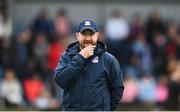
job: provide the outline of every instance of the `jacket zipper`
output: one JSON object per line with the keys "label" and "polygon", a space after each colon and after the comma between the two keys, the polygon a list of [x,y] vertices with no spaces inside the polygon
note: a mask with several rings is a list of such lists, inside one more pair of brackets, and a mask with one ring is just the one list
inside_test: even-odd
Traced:
{"label": "jacket zipper", "polygon": [[104,111],[104,99],[102,94],[101,96],[101,101],[102,105],[101,103],[101,107]]}
{"label": "jacket zipper", "polygon": [[[82,83],[81,92],[81,96],[80,107],[80,111],[82,109],[83,105],[83,98],[84,94],[83,96],[84,88],[84,75],[82,75]],[[84,73],[84,71],[86,68],[86,66],[83,71]]]}

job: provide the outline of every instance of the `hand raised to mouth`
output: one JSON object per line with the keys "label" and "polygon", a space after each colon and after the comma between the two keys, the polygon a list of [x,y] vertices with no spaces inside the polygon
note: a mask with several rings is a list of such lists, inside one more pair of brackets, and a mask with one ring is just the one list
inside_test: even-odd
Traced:
{"label": "hand raised to mouth", "polygon": [[88,58],[94,54],[94,50],[96,46],[94,45],[90,45],[92,44],[89,45],[81,50],[79,54],[80,54],[85,58],[87,59]]}

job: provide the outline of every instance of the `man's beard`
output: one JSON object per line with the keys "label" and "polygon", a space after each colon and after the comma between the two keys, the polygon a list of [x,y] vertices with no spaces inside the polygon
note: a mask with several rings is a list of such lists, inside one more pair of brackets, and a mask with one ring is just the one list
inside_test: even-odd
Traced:
{"label": "man's beard", "polygon": [[87,41],[84,41],[80,43],[80,45],[82,49],[88,46],[95,45],[96,45],[96,42],[94,42],[91,40]]}

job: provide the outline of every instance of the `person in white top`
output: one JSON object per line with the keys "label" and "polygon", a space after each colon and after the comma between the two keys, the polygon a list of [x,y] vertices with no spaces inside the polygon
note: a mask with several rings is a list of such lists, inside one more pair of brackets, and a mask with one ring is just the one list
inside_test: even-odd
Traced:
{"label": "person in white top", "polygon": [[0,38],[9,38],[12,33],[12,24],[11,20],[10,20],[5,12],[1,7],[0,10]]}
{"label": "person in white top", "polygon": [[129,26],[127,21],[120,15],[118,11],[114,11],[111,13],[111,17],[107,20],[105,28],[105,33],[107,38],[111,40],[122,40],[127,38],[129,34]]}
{"label": "person in white top", "polygon": [[6,107],[7,106],[19,106],[21,105],[23,101],[23,96],[22,98],[23,92],[20,82],[16,79],[14,71],[10,69],[9,69],[7,70],[6,70],[4,79],[2,79],[0,86],[0,97],[2,97],[4,99]]}

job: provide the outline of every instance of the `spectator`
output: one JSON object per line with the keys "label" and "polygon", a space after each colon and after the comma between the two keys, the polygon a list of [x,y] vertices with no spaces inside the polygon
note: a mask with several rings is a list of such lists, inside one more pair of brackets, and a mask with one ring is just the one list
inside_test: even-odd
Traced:
{"label": "spectator", "polygon": [[12,31],[12,23],[9,17],[8,16],[8,15],[5,8],[4,7],[0,7],[0,37],[1,39],[5,39],[10,38]]}
{"label": "spectator", "polygon": [[149,106],[152,107],[152,106],[156,101],[157,100],[156,97],[156,87],[157,89],[156,83],[152,76],[148,74],[145,73],[142,77],[141,80],[140,80],[138,85],[139,91],[138,97],[139,101],[144,102],[146,106],[147,104],[148,108]]}
{"label": "spectator", "polygon": [[14,65],[16,69],[18,78],[22,81],[24,78],[28,77],[27,72],[26,74],[26,70],[28,63],[28,61],[32,53],[30,42],[32,38],[30,30],[28,30],[28,29],[20,33],[14,42],[15,44],[16,57],[15,57],[11,59],[14,59],[15,58],[16,62],[14,64],[16,65]]}
{"label": "spectator", "polygon": [[133,55],[130,60],[131,60],[130,66],[129,64],[125,69],[125,74],[127,74],[131,77],[132,77],[137,80],[141,77],[142,73],[142,70],[139,56],[135,55]]}
{"label": "spectator", "polygon": [[38,33],[41,32],[45,33],[46,34],[49,41],[51,41],[52,37],[51,39],[53,30],[53,25],[52,21],[49,17],[47,9],[43,8],[39,13],[37,17],[37,19],[36,17],[32,24],[32,29],[33,35]]}
{"label": "spectator", "polygon": [[165,26],[166,25],[164,21],[162,19],[159,11],[158,10],[154,10],[152,11],[151,12],[150,17],[148,19],[146,23],[146,31],[147,35],[146,36],[149,43],[152,44],[153,41],[156,36],[154,36],[155,34],[160,33],[164,34],[166,30],[164,29],[166,29]]}
{"label": "spectator", "polygon": [[114,11],[110,14],[113,14],[110,16],[112,17],[108,19],[106,23],[105,29],[106,35],[107,38],[108,36],[108,39],[113,40],[122,40],[127,38],[129,34],[129,27],[128,23],[117,10],[115,11]]}
{"label": "spectator", "polygon": [[156,34],[154,40],[154,45],[152,47],[152,53],[154,65],[156,75],[157,74],[165,73],[166,72],[167,56],[167,49],[166,51],[167,47],[167,40],[166,40],[164,35],[162,34]]}
{"label": "spectator", "polygon": [[53,98],[50,93],[47,89],[43,89],[43,90],[36,100],[35,101],[34,105],[37,109],[42,110],[53,110],[58,108],[59,106],[59,105],[56,99]]}
{"label": "spectator", "polygon": [[16,54],[15,43],[13,43],[13,40],[9,39],[4,39],[0,44],[1,44],[0,47],[0,65],[3,65],[4,69],[6,67],[10,67],[15,66],[16,58]]}
{"label": "spectator", "polygon": [[52,75],[59,59],[59,58],[62,54],[64,52],[67,41],[66,41],[67,39],[65,38],[63,39],[58,39],[58,41],[51,43],[49,48],[48,55],[48,62],[50,73],[48,77],[45,79],[49,79],[45,81],[49,82],[47,83],[50,87],[51,91],[53,91],[55,96],[61,101],[62,101],[63,93],[63,91],[61,87],[60,89],[58,85],[57,87],[57,84],[54,83],[54,79]]}
{"label": "spectator", "polygon": [[25,95],[29,103],[32,105],[36,100],[42,91],[44,87],[44,85],[42,81],[41,82],[41,78],[40,80],[39,77],[37,73],[34,73],[32,77],[32,78],[24,80],[23,85],[25,93]]}
{"label": "spectator", "polygon": [[152,70],[152,64],[153,64],[152,62],[151,49],[149,45],[146,41],[145,36],[143,33],[139,33],[137,36],[136,40],[135,41],[134,43],[133,41],[131,48],[132,46],[132,49],[133,53],[134,53],[138,56],[140,57],[140,61],[142,70],[145,72],[151,72]]}
{"label": "spectator", "polygon": [[43,33],[38,33],[35,38],[35,42],[33,46],[33,50],[36,57],[37,57],[41,64],[44,64],[46,60],[47,56],[48,47],[48,43],[46,39],[46,35]]}
{"label": "spectator", "polygon": [[20,33],[16,39],[17,39],[16,42],[16,43],[17,59],[18,57],[17,62],[17,63],[22,66],[24,66],[26,64],[30,54],[29,55],[30,51],[30,48],[29,43],[32,37],[31,36],[31,32],[29,30],[25,30],[25,31]]}
{"label": "spectator", "polygon": [[54,71],[55,68],[59,58],[64,51],[64,47],[62,42],[60,38],[58,41],[51,43],[48,51],[48,57],[49,69],[52,71]]}
{"label": "spectator", "polygon": [[177,110],[175,111],[179,110],[180,100],[179,102],[180,92],[180,62],[176,60],[175,56],[174,58],[169,59],[168,61],[168,65],[167,67],[170,79],[168,85],[169,92],[169,96],[167,102],[166,109],[169,110]]}
{"label": "spectator", "polygon": [[177,27],[175,23],[171,23],[169,24],[167,30],[168,28],[167,33],[167,52],[168,56],[173,56],[171,55],[175,56],[176,54],[176,39],[178,35],[177,32]]}
{"label": "spectator", "polygon": [[115,10],[111,12],[111,17],[106,21],[105,30],[105,40],[107,44],[108,48],[107,50],[117,58],[119,62],[122,66],[128,63],[129,57],[130,59],[131,52],[127,42],[126,41],[126,40],[129,35],[129,26],[127,20],[116,10]]}
{"label": "spectator", "polygon": [[9,107],[18,107],[22,106],[23,100],[23,92],[20,82],[16,79],[15,72],[15,71],[11,69],[7,69],[5,72],[5,76],[0,85],[0,94],[3,99],[4,99],[5,103],[6,106]]}
{"label": "spectator", "polygon": [[145,30],[144,21],[143,21],[141,16],[140,13],[135,13],[132,19],[132,21],[130,29],[130,37],[131,41],[134,41],[138,35],[138,34],[143,33],[145,33]]}
{"label": "spectator", "polygon": [[169,78],[165,75],[161,75],[158,81],[156,91],[157,103],[159,108],[161,109],[165,109],[165,105],[167,101],[169,92],[168,91],[168,79],[166,78]]}
{"label": "spectator", "polygon": [[136,80],[135,80],[130,76],[127,74],[125,77],[124,83],[125,87],[124,93],[122,98],[122,102],[125,103],[134,103],[136,100],[138,93],[138,88]]}
{"label": "spectator", "polygon": [[56,15],[55,21],[54,22],[55,28],[55,32],[58,38],[68,38],[68,36],[70,32],[70,21],[68,17],[67,18],[67,13],[65,9],[61,9],[60,11],[59,9]]}

